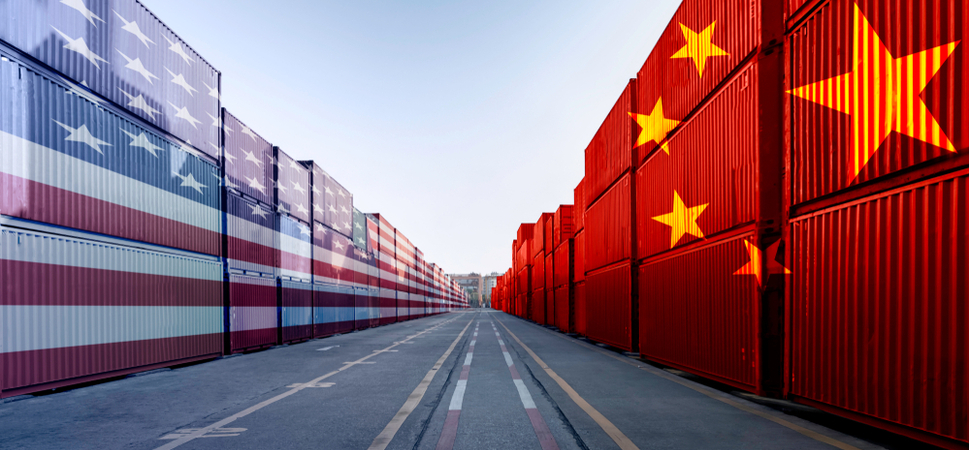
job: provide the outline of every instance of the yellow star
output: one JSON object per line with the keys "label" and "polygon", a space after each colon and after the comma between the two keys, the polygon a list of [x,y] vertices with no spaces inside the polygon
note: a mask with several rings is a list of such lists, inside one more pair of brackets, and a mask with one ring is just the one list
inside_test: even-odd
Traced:
{"label": "yellow star", "polygon": [[854,180],[873,154],[893,130],[952,152],[956,150],[920,97],[921,93],[955,49],[959,41],[953,42],[899,58],[894,57],[856,4],[853,21],[853,68],[850,72],[787,91],[792,95],[836,110],[851,116],[851,163],[849,169],[850,179]]}
{"label": "yellow star", "polygon": [[700,76],[702,76],[706,63],[707,58],[718,56],[729,56],[729,54],[711,42],[716,22],[715,21],[702,31],[697,33],[681,23],[682,32],[687,43],[671,57],[671,59],[684,58],[689,58],[693,59]]}
{"label": "yellow star", "polygon": [[[760,287],[762,283],[762,254],[760,249],[755,245],[745,239],[744,243],[748,251],[750,260],[747,265],[737,270],[733,275],[755,275]],[[791,272],[781,264],[776,261],[778,248],[781,241],[780,239],[767,248],[768,271],[769,276],[773,274],[790,274]]]}
{"label": "yellow star", "polygon": [[635,119],[642,130],[636,142],[635,147],[638,147],[652,140],[662,147],[665,153],[669,154],[669,149],[667,144],[664,140],[669,132],[677,126],[680,122],[676,120],[664,118],[663,111],[662,98],[658,98],[654,108],[650,115],[637,114],[630,112],[630,116]]}
{"label": "yellow star", "polygon": [[695,222],[708,205],[708,204],[687,208],[678,193],[674,191],[673,212],[659,216],[652,217],[652,219],[672,227],[671,236],[671,248],[674,247],[684,234],[689,234],[700,238],[704,238],[704,234]]}

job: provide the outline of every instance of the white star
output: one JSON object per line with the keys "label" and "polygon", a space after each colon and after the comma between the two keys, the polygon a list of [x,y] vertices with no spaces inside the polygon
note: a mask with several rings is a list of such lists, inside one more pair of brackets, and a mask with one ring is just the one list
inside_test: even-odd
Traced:
{"label": "white star", "polygon": [[137,37],[146,47],[150,48],[148,45],[149,42],[155,44],[152,40],[147,37],[140,29],[138,25],[134,20],[130,22],[123,18],[118,12],[113,10],[117,17],[125,24],[122,29],[131,33]]}
{"label": "white star", "polygon": [[185,51],[181,45],[181,42],[177,41],[173,41],[163,34],[163,38],[170,44],[169,50],[171,50],[180,56],[184,61],[190,65],[194,60]]}
{"label": "white star", "polygon": [[249,161],[254,163],[255,164],[259,167],[261,167],[262,163],[254,154],[253,152],[248,152],[244,150],[241,151],[246,155],[245,161]]}
{"label": "white star", "polygon": [[204,86],[208,89],[209,89],[209,96],[216,98],[218,100],[222,99],[221,98],[218,88],[214,87],[210,87],[207,83],[203,82],[202,82]]}
{"label": "white star", "polygon": [[87,8],[82,0],[63,0],[59,3],[61,3],[80,12],[93,26],[98,27],[94,20],[94,18],[104,23],[104,20],[97,16],[91,10]]}
{"label": "white star", "polygon": [[280,190],[285,194],[287,193],[287,189],[285,186],[285,184],[280,183],[276,183],[276,187]]}
{"label": "white star", "polygon": [[243,126],[241,132],[246,135],[251,137],[254,141],[257,141],[257,136],[249,127],[245,126]]}
{"label": "white star", "polygon": [[188,187],[197,190],[200,194],[204,194],[201,189],[207,187],[195,180],[194,176],[190,172],[187,176],[183,176],[177,173],[172,173],[182,179],[183,181],[180,186],[184,187]]}
{"label": "white star", "polygon": [[252,215],[255,215],[265,219],[268,212],[256,205],[246,205],[250,207],[252,211]]}
{"label": "white star", "polygon": [[129,99],[129,103],[126,105],[130,107],[141,110],[147,114],[152,120],[155,120],[155,114],[161,111],[156,110],[149,105],[141,94],[136,97],[129,94],[120,88],[118,89]]}
{"label": "white star", "polygon": [[299,171],[305,169],[299,164],[298,164],[296,160],[290,160],[290,168],[294,169]]}
{"label": "white star", "polygon": [[294,190],[302,194],[303,195],[307,194],[305,190],[299,183],[295,182],[291,182],[292,185]]}
{"label": "white star", "polygon": [[117,49],[116,50],[127,62],[125,67],[134,71],[138,73],[144,77],[150,84],[153,84],[152,78],[158,79],[158,77],[151,73],[146,69],[142,63],[139,58],[132,59],[128,57],[123,53]]}
{"label": "white star", "polygon": [[343,229],[350,230],[352,230],[352,228],[349,223],[345,222],[343,224]]}
{"label": "white star", "polygon": [[344,198],[346,198],[345,192],[341,189],[338,191],[338,195],[339,195]]}
{"label": "white star", "polygon": [[296,206],[298,212],[304,215],[308,215],[309,212],[307,208],[301,204],[297,204]]}
{"label": "white star", "polygon": [[193,117],[185,107],[180,108],[170,102],[168,103],[177,110],[175,117],[184,119],[190,123],[193,127],[197,129],[196,124],[201,122]]}
{"label": "white star", "polygon": [[339,249],[343,250],[345,247],[339,240],[333,242],[334,246],[338,248]]}
{"label": "white star", "polygon": [[181,87],[192,96],[195,97],[193,92],[197,90],[187,83],[182,74],[175,75],[172,71],[167,68],[164,69],[173,77],[171,82]]}
{"label": "white star", "polygon": [[314,195],[317,196],[321,195],[321,191],[314,185],[311,189]]}
{"label": "white star", "polygon": [[79,142],[87,145],[99,153],[104,154],[100,147],[101,146],[111,146],[111,144],[94,137],[88,130],[85,124],[76,129],[55,120],[53,121],[64,129],[69,131],[71,133],[64,139],[67,141]]}
{"label": "white star", "polygon": [[327,232],[327,229],[322,224],[318,223],[316,223],[316,230],[324,234],[328,233]]}
{"label": "white star", "polygon": [[325,190],[326,194],[327,194],[331,196],[335,196],[329,187],[330,186],[325,186]]}
{"label": "white star", "polygon": [[222,127],[221,119],[206,112],[206,113],[212,120],[213,121],[212,126],[217,127]]}
{"label": "white star", "polygon": [[333,205],[329,205],[329,210],[331,213],[335,213],[337,212]]}
{"label": "white star", "polygon": [[225,160],[230,164],[234,164],[234,162],[235,156],[234,156],[227,152],[224,152],[223,157],[224,155]]}
{"label": "white star", "polygon": [[143,132],[138,135],[137,136],[123,129],[121,129],[122,132],[130,137],[132,140],[129,145],[133,147],[141,147],[145,149],[157,158],[158,156],[155,150],[165,150],[161,147],[157,146],[153,144]]}
{"label": "white star", "polygon": [[349,214],[349,210],[348,210],[343,206],[340,207],[341,212],[345,214]]}
{"label": "white star", "polygon": [[355,229],[358,229],[363,230],[363,227],[359,224],[361,223],[355,223],[354,225]]}
{"label": "white star", "polygon": [[231,182],[231,181],[228,176],[226,176],[224,181],[224,185],[229,188],[238,189],[238,186]]}
{"label": "white star", "polygon": [[277,211],[280,213],[286,213],[288,214],[289,212],[282,203],[278,205]]}
{"label": "white star", "polygon": [[254,177],[253,178],[247,177],[246,178],[248,182],[249,180],[249,182],[248,186],[255,189],[264,194],[265,194],[265,186],[260,183],[259,180]]}
{"label": "white star", "polygon": [[267,157],[273,165],[277,165],[278,163],[278,162],[274,156],[268,155]]}
{"label": "white star", "polygon": [[52,26],[52,28],[64,38],[68,43],[62,47],[64,48],[73,51],[83,56],[99,70],[100,70],[99,62],[109,63],[107,61],[89,49],[83,37],[72,39],[64,33]]}
{"label": "white star", "polygon": [[314,204],[313,207],[314,212],[322,215],[324,212],[324,211],[318,204]]}
{"label": "white star", "polygon": [[299,225],[301,235],[304,235],[311,236],[311,233],[309,228],[301,225],[300,227]]}

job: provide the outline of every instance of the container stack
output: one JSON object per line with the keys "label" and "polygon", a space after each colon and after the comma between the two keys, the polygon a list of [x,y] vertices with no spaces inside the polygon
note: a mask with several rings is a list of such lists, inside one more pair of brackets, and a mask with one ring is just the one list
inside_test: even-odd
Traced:
{"label": "container stack", "polygon": [[[835,0],[754,1],[738,4],[704,0],[685,0],[637,75],[627,86],[586,149],[585,176],[574,191],[572,253],[553,228],[554,264],[538,256],[549,247],[544,217],[535,225],[522,224],[513,243],[512,267],[493,290],[493,305],[518,316],[558,327],[625,350],[639,351],[642,358],[757,394],[785,398],[944,447],[965,449],[968,432],[967,370],[968,238],[967,51],[966,4],[951,0],[926,3],[912,0],[888,3]],[[573,292],[559,299],[566,279]],[[555,301],[548,300],[550,270]]]}
{"label": "container stack", "polygon": [[385,218],[379,214],[371,214],[379,226],[378,242],[379,242],[378,262],[380,273],[379,300],[380,310],[380,321],[381,325],[395,322],[397,316],[398,266],[395,254],[395,230]]}
{"label": "container stack", "polygon": [[288,155],[278,147],[274,147],[276,170],[276,194],[277,198],[276,219],[278,224],[280,299],[281,342],[285,343],[306,340],[312,337],[313,257],[313,244],[311,228],[311,173],[309,169]]}
{"label": "container stack", "polygon": [[553,261],[553,277],[551,285],[554,292],[553,299],[553,318],[550,324],[555,326],[564,332],[574,332],[573,317],[572,311],[575,305],[571,283],[573,279],[574,261],[573,229],[574,225],[573,218],[573,205],[560,205],[555,214],[553,224],[553,238],[552,247],[556,250],[552,251]]}
{"label": "container stack", "polygon": [[313,222],[312,236],[313,248],[314,311],[315,335],[328,335],[352,331],[356,324],[355,314],[356,304],[355,294],[356,264],[352,234],[352,213],[344,214],[343,210],[352,211],[352,196],[332,177],[324,170],[312,162],[304,162],[310,169],[312,176],[312,185],[311,192],[313,203],[312,210]]}

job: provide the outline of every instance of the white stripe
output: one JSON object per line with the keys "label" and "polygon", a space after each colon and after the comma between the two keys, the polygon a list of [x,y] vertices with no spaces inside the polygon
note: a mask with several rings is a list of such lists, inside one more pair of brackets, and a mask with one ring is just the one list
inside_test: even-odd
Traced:
{"label": "white stripe", "polygon": [[313,323],[312,317],[313,315],[313,308],[309,307],[282,307],[282,323],[284,327],[289,326],[309,325]]}
{"label": "white stripe", "polygon": [[508,352],[503,352],[503,355],[508,366],[512,366],[513,364],[513,362]]}
{"label": "white stripe", "polygon": [[279,233],[280,250],[286,252],[308,259],[310,259],[313,245],[310,242],[297,239],[285,234]]}
{"label": "white stripe", "polygon": [[470,365],[472,361],[473,353],[469,352],[468,354],[467,352],[466,358],[464,364],[466,366],[470,366]]}
{"label": "white stripe", "polygon": [[215,261],[205,260],[101,243],[34,232],[15,231],[3,228],[0,232],[0,259],[34,263],[57,265],[145,274],[218,281],[222,281],[221,264]]}
{"label": "white stripe", "polygon": [[276,307],[235,307],[230,307],[229,313],[230,315],[230,331],[242,331],[260,329],[273,328],[277,328],[277,311]]}
{"label": "white stripe", "polygon": [[222,307],[160,306],[98,306],[0,305],[0,335],[3,345],[0,349],[3,353],[133,341],[219,333],[223,332]]}
{"label": "white stripe", "polygon": [[[4,153],[0,161],[0,171],[12,175],[151,214],[216,232],[221,234],[221,213],[218,208],[213,208],[150,185],[5,132],[0,131],[0,152]],[[197,179],[213,179],[205,174],[194,174]],[[211,183],[205,189],[218,191],[218,185]]]}
{"label": "white stripe", "polygon": [[227,230],[230,236],[249,242],[266,246],[272,248],[276,248],[275,237],[276,232],[272,229],[268,228],[256,223],[251,222],[231,214],[227,214]]}
{"label": "white stripe", "polygon": [[449,406],[449,410],[461,410],[462,406],[463,396],[466,388],[467,380],[457,380],[456,388],[453,395]]}
{"label": "white stripe", "polygon": [[314,323],[332,323],[344,321],[354,320],[356,311],[356,308],[352,307],[313,307],[314,315]]}
{"label": "white stripe", "polygon": [[536,409],[536,406],[527,388],[524,383],[521,379],[513,379],[514,383],[517,389],[521,400],[525,409]]}

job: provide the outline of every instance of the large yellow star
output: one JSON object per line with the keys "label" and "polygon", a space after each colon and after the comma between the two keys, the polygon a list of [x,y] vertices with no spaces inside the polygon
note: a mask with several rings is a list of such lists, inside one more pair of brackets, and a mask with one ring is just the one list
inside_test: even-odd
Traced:
{"label": "large yellow star", "polygon": [[674,247],[684,234],[689,234],[700,238],[704,238],[704,234],[696,223],[696,220],[709,204],[705,204],[687,208],[678,193],[674,191],[673,212],[659,216],[652,217],[652,219],[672,227],[671,236],[671,248]]}
{"label": "large yellow star", "polygon": [[952,152],[956,150],[922,100],[920,94],[957,46],[957,41],[899,58],[894,58],[859,8],[855,4],[853,40],[854,71],[787,91],[793,95],[851,115],[851,150],[850,179],[854,179],[886,138],[894,131],[945,149]]}
{"label": "large yellow star", "polygon": [[[745,239],[744,243],[748,251],[750,260],[748,264],[737,270],[733,275],[755,275],[759,286],[762,284],[762,254],[760,249],[754,244]],[[767,250],[768,275],[777,274],[790,274],[791,272],[781,264],[776,261],[778,248],[781,241],[780,239],[769,246]]]}
{"label": "large yellow star", "polygon": [[637,114],[630,112],[629,115],[634,118],[642,130],[636,142],[635,147],[638,147],[652,140],[659,144],[668,155],[669,149],[667,144],[664,140],[669,132],[677,126],[680,122],[676,120],[664,118],[663,111],[662,98],[658,98],[654,108],[650,115]]}
{"label": "large yellow star", "polygon": [[711,42],[716,22],[716,20],[698,34],[683,24],[680,24],[683,35],[687,43],[672,56],[671,59],[684,58],[689,58],[693,59],[699,74],[702,78],[707,58],[718,56],[729,56],[729,53],[725,51]]}

